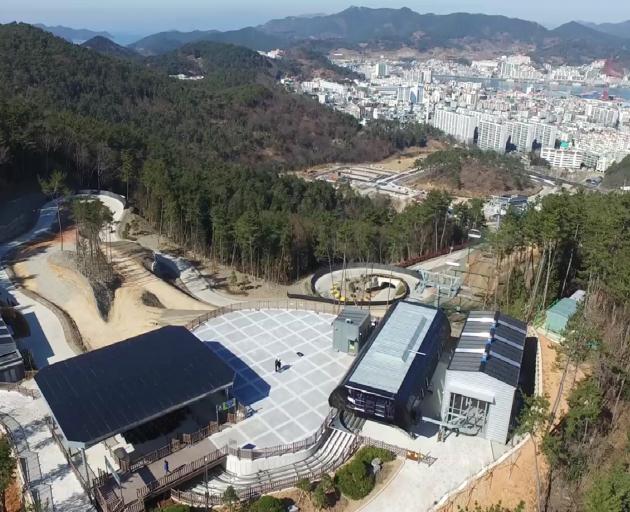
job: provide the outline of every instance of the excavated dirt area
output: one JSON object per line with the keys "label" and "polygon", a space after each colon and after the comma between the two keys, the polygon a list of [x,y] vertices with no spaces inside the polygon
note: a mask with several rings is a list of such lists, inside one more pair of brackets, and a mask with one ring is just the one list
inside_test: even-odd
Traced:
{"label": "excavated dirt area", "polygon": [[5,498],[6,512],[23,512],[22,494],[19,483],[16,477],[10,484],[8,488],[5,493]]}
{"label": "excavated dirt area", "polygon": [[[135,249],[135,244],[114,244],[111,250],[114,269],[122,278],[122,285],[116,289],[108,320],[104,320],[99,313],[92,289],[86,278],[66,262],[62,265],[57,263],[61,256],[59,236],[53,240],[32,245],[22,251],[13,267],[17,277],[22,281],[23,286],[36,292],[66,311],[75,322],[87,346],[93,349],[108,345],[167,324],[183,324],[213,308],[196,300],[155,276],[143,266],[140,255]],[[142,299],[143,292],[150,292],[165,308],[148,306]],[[72,232],[64,234],[64,249],[69,250],[73,249]]]}
{"label": "excavated dirt area", "polygon": [[395,171],[406,171],[414,168],[416,160],[425,158],[430,154],[444,149],[448,146],[446,143],[435,140],[429,140],[426,147],[418,147],[416,146],[408,148],[379,162],[369,165],[380,166]]}

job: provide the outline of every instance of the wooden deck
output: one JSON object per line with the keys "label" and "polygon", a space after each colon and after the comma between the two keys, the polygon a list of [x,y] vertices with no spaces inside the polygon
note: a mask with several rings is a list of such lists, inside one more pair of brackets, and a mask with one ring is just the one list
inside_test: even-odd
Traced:
{"label": "wooden deck", "polygon": [[[165,489],[193,478],[205,470],[206,466],[213,467],[221,463],[227,454],[227,450],[220,450],[207,438],[198,443],[189,445],[135,471],[121,475],[121,486],[110,476],[99,489],[108,505],[110,511],[126,509],[118,507],[117,503],[129,504],[139,499],[144,499],[160,492]],[[166,459],[169,465],[169,472],[165,474],[164,465]]]}

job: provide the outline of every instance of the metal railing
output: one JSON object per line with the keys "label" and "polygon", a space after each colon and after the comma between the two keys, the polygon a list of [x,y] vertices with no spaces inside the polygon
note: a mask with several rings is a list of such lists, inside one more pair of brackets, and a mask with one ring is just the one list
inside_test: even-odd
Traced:
{"label": "metal railing", "polygon": [[137,494],[138,498],[142,498],[166,486],[173,485],[176,481],[188,479],[208,465],[214,465],[228,455],[235,456],[241,459],[253,460],[266,457],[279,456],[304,450],[318,445],[323,438],[335,413],[331,411],[322,424],[316,433],[301,441],[262,449],[244,449],[225,446],[206,455],[190,463],[180,467],[163,477],[148,484],[144,487],[137,490]]}
{"label": "metal railing", "polygon": [[398,264],[401,267],[407,267],[438,257],[457,251],[461,250],[473,244],[467,241],[462,243],[451,246],[445,247],[437,251],[434,251],[427,253],[405,260],[400,261]]}
{"label": "metal railing", "polygon": [[34,503],[38,502],[46,507],[41,510],[52,510],[53,506],[52,499],[52,495],[46,500],[47,504],[38,499],[37,482],[41,483],[42,478],[41,467],[38,454],[31,451],[26,434],[21,424],[11,416],[4,414],[0,414],[0,431],[4,430],[8,439],[20,461],[18,468],[19,473],[24,483],[24,493],[27,499],[30,503]]}
{"label": "metal railing", "polygon": [[[173,438],[170,443],[147,454],[132,462],[126,467],[124,461],[120,461],[121,467],[123,474],[136,471],[142,468],[168,456],[190,445],[195,444],[226,428],[228,424],[220,424],[215,421],[210,423],[206,426],[192,433],[182,433],[179,438]],[[242,416],[236,415],[231,415],[232,421],[227,423],[235,423]]]}
{"label": "metal railing", "polygon": [[245,310],[254,310],[277,309],[290,311],[291,310],[303,310],[336,315],[343,305],[336,304],[336,305],[300,299],[289,299],[265,300],[242,302],[224,306],[203,314],[191,321],[186,326],[189,330],[193,330],[211,319],[216,318],[228,313]]}
{"label": "metal railing", "polygon": [[253,460],[294,453],[308,449],[318,445],[324,437],[335,414],[332,409],[322,423],[317,432],[306,438],[297,442],[273,446],[272,447],[257,449],[249,449],[228,447],[228,454],[239,458],[240,459]]}
{"label": "metal railing", "polygon": [[103,493],[101,489],[95,487],[95,493],[94,491],[95,498],[102,512],[142,512],[146,510],[144,500],[142,499],[137,499],[127,503],[113,491],[106,496]]}
{"label": "metal railing", "polygon": [[[356,435],[340,456],[317,469],[303,474],[297,474],[292,477],[267,482],[251,486],[246,489],[236,490],[238,497],[242,500],[249,500],[270,492],[295,486],[299,480],[306,478],[313,480],[319,478],[324,474],[334,471],[349,459],[352,454],[362,445],[371,446],[388,450],[397,455],[431,466],[438,459],[434,457],[381,441],[373,439],[367,436]],[[222,494],[212,494],[204,495],[194,491],[182,491],[172,489],[171,494],[172,500],[196,507],[202,507],[206,505],[222,505]],[[197,472],[205,466],[191,468],[188,473]],[[183,475],[176,475],[173,480],[181,480]],[[231,449],[224,448],[225,452],[231,454]],[[322,434],[329,428],[327,424],[323,429]],[[291,445],[284,445],[286,450]],[[168,479],[167,476],[160,480]],[[267,450],[273,451],[273,447]],[[265,450],[259,450],[261,453]]]}
{"label": "metal railing", "polygon": [[83,463],[83,461],[75,462],[74,459],[78,454],[74,455],[68,451],[63,441],[56,430],[54,422],[51,417],[46,417],[46,422],[53,437],[53,438],[61,450],[66,460],[88,496],[92,496],[93,487],[93,483],[98,481],[98,477],[94,473],[90,466],[86,464],[83,472],[80,467]]}
{"label": "metal railing", "polygon": [[[121,498],[112,492],[105,495],[102,490],[110,483],[110,478],[103,479],[95,476],[95,497],[102,509],[106,512],[113,512],[143,510],[129,507],[139,507],[136,503],[142,501],[148,496],[194,477],[207,467],[219,464],[228,455],[250,460],[293,453],[317,446],[324,437],[334,416],[333,410],[327,416],[317,432],[302,441],[261,449],[242,449],[225,446],[178,468],[163,477],[150,482],[142,488],[136,490],[137,500],[129,504],[124,504]],[[191,435],[191,441],[193,444],[213,433],[213,424]],[[169,454],[161,454],[160,449],[148,455],[152,459],[158,460]],[[149,463],[145,456],[141,461]]]}
{"label": "metal railing", "polygon": [[212,422],[207,426],[195,432],[189,434],[187,433],[182,434],[182,443],[187,446],[188,445],[195,444],[208,437],[220,431],[222,426],[217,422]]}
{"label": "metal railing", "polygon": [[[299,475],[251,486],[246,489],[236,490],[236,494],[240,500],[250,500],[271,492],[295,486],[297,482],[305,478],[312,481],[321,478],[324,474],[328,474],[334,471],[344,463],[356,450],[360,444],[359,438],[355,437],[338,458],[315,470]],[[194,507],[202,507],[206,505],[219,505],[223,503],[223,496],[220,494],[208,494],[208,496],[192,491],[181,491],[172,489],[171,492],[171,498],[175,501]]]}
{"label": "metal railing", "polygon": [[397,455],[414,460],[416,460],[420,463],[424,463],[430,466],[437,460],[437,458],[395,445],[371,438],[367,436],[358,435],[357,438],[360,444],[388,450]]}
{"label": "metal railing", "polygon": [[157,449],[130,463],[128,467],[124,467],[127,465],[124,460],[119,461],[121,468],[120,468],[123,474],[134,472],[150,464],[170,455],[172,453],[181,449],[177,440],[173,439],[170,444]]}
{"label": "metal railing", "polygon": [[136,491],[138,499],[143,499],[147,496],[163,489],[171,487],[182,481],[189,479],[203,470],[208,466],[213,466],[223,460],[227,455],[227,447],[223,447],[192,462],[179,467],[173,471],[158,479],[152,481]]}
{"label": "metal railing", "polygon": [[125,505],[123,500],[114,493],[111,493],[106,497],[99,488],[95,485],[94,493],[95,499],[99,506],[102,512],[119,512],[123,510]]}

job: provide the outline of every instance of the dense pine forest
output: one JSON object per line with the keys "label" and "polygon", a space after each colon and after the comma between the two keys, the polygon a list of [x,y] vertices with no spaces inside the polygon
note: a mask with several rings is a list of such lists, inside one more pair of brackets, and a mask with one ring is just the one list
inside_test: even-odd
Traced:
{"label": "dense pine forest", "polygon": [[[403,147],[426,144],[428,137],[439,136],[430,126],[376,122],[363,128],[352,118],[326,108],[307,98],[291,94],[275,84],[281,70],[269,60],[245,48],[211,42],[193,43],[170,54],[137,62],[104,56],[85,48],[80,48],[25,24],[0,25],[0,183],[6,192],[18,182],[45,178],[56,168],[66,173],[72,187],[106,188],[128,194],[141,214],[172,240],[253,274],[284,283],[319,265],[337,260],[397,261],[460,242],[469,224],[480,218],[479,205],[461,207],[457,220],[446,215],[451,198],[435,191],[426,202],[397,214],[386,199],[369,200],[346,188],[336,189],[322,182],[308,183],[281,172],[330,161],[367,161],[380,159]],[[198,81],[179,81],[167,75],[180,72],[201,73],[206,77]]]}
{"label": "dense pine forest", "polygon": [[549,421],[542,432],[542,450],[549,462],[551,473],[541,499],[541,510],[603,512],[622,512],[630,509],[630,194],[578,193],[546,196],[538,208],[531,208],[523,216],[512,212],[506,217],[493,241],[498,267],[508,268],[495,301],[502,309],[524,319],[532,320],[554,301],[579,289],[587,291],[586,301],[569,323],[559,349],[560,363],[565,370],[579,366],[586,374],[582,380],[568,379],[562,383],[570,392],[568,400],[569,409],[556,423]]}

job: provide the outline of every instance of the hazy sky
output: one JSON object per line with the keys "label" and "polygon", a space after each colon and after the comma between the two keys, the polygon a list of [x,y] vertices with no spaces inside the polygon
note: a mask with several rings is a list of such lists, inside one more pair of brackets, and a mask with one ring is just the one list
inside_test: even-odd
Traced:
{"label": "hazy sky", "polygon": [[400,7],[405,6],[422,13],[476,12],[507,15],[537,21],[545,25],[555,25],[571,20],[602,21],[622,21],[630,18],[630,0],[607,0],[600,2],[593,0],[572,0],[568,2],[556,2],[548,0],[442,0],[398,2],[389,0],[340,1],[336,0],[167,0],[0,0],[0,22],[23,21],[32,23],[39,22],[51,25],[60,24],[77,28],[85,28],[142,34],[171,29],[187,30],[198,29],[230,29],[262,23],[272,18],[304,14],[337,12],[350,5],[361,5],[371,7]]}

